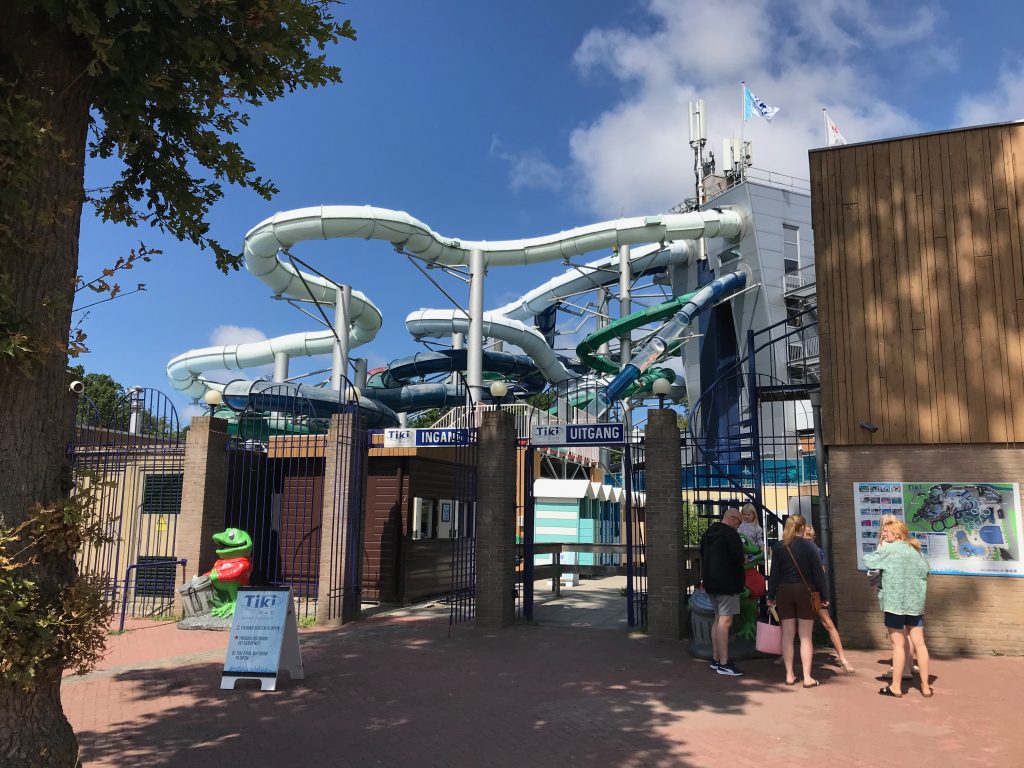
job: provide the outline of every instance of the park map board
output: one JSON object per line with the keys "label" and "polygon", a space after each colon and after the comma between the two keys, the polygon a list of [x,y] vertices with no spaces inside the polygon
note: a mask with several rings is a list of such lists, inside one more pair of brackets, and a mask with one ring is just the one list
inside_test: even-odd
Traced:
{"label": "park map board", "polygon": [[906,522],[911,537],[917,540],[930,564],[932,573],[947,574],[1005,576],[1024,576],[1021,548],[1023,539],[1019,487],[1016,483],[951,482],[943,481],[903,483],[878,481],[854,482],[854,506],[856,518],[856,541],[859,569],[864,570],[863,555],[877,549],[880,518],[889,513]]}

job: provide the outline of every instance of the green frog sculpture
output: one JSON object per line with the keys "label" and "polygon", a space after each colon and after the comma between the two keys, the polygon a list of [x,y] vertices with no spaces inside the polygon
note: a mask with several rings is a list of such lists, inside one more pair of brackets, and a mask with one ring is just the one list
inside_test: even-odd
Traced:
{"label": "green frog sculpture", "polygon": [[766,584],[764,576],[757,568],[764,562],[764,553],[762,547],[755,541],[744,534],[740,534],[743,544],[745,559],[744,567],[746,588],[740,595],[740,614],[736,621],[736,636],[753,642],[756,638],[757,600],[766,593]]}
{"label": "green frog sculpture", "polygon": [[213,585],[212,615],[221,618],[231,618],[234,614],[239,586],[248,586],[252,570],[250,558],[253,544],[249,534],[238,528],[229,528],[211,537],[219,547],[216,551],[218,558],[208,575]]}

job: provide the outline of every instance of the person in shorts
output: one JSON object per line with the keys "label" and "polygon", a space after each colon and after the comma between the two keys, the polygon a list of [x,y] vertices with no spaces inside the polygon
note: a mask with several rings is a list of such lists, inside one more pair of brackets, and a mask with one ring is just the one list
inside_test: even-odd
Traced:
{"label": "person in shorts", "polygon": [[729,659],[728,650],[729,636],[734,616],[740,613],[740,593],[745,589],[744,556],[742,540],[737,530],[742,522],[738,507],[730,506],[725,511],[720,522],[713,523],[704,534],[700,542],[700,549],[704,588],[713,604],[715,613],[711,631],[713,655],[710,667],[720,675],[739,676],[743,674]]}
{"label": "person in shorts", "polygon": [[799,636],[803,688],[816,688],[819,682],[810,675],[813,656],[813,626],[817,614],[812,604],[811,592],[818,592],[824,608],[828,605],[827,587],[817,547],[804,537],[806,521],[802,515],[791,515],[786,519],[782,539],[774,548],[766,595],[768,604],[776,608],[782,627],[782,654],[786,672],[785,685],[795,685],[798,680],[794,670],[794,639]]}
{"label": "person in shorts", "polygon": [[929,563],[922,553],[920,543],[910,537],[906,524],[896,518],[882,523],[879,546],[876,552],[863,555],[865,567],[883,572],[878,598],[884,621],[893,649],[892,683],[880,689],[879,694],[886,697],[903,698],[902,681],[904,667],[910,663],[905,650],[908,640],[915,650],[919,668],[921,694],[929,699],[933,694],[929,678],[930,656],[925,642],[923,617],[926,600],[927,580],[930,569]]}

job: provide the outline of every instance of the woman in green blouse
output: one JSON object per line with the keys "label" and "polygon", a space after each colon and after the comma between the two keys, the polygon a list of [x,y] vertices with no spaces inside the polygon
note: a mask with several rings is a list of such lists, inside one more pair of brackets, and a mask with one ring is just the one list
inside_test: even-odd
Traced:
{"label": "woman in green blouse", "polygon": [[893,681],[896,685],[896,691],[891,684],[880,689],[879,695],[902,698],[901,677],[906,660],[905,641],[908,637],[915,650],[920,671],[922,696],[931,697],[933,693],[929,678],[929,654],[925,643],[923,615],[925,604],[929,564],[921,552],[919,543],[909,538],[909,533],[904,521],[888,520],[882,524],[880,534],[881,542],[876,552],[864,554],[864,563],[868,568],[882,571],[879,599],[893,651]]}

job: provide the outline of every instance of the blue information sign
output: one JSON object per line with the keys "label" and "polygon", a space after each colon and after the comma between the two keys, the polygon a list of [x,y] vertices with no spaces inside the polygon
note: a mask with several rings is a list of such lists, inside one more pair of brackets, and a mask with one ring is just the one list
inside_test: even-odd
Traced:
{"label": "blue information sign", "polygon": [[533,425],[530,444],[544,446],[597,446],[624,443],[625,435],[624,423],[598,423],[596,424],[563,424]]}
{"label": "blue information sign", "polygon": [[407,428],[389,428],[384,430],[384,447],[393,448],[438,447],[465,446],[470,444],[470,430],[461,428],[440,428],[436,429],[428,428],[415,429]]}

